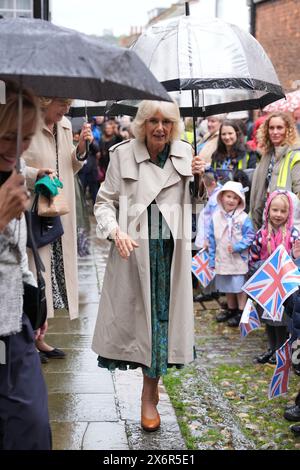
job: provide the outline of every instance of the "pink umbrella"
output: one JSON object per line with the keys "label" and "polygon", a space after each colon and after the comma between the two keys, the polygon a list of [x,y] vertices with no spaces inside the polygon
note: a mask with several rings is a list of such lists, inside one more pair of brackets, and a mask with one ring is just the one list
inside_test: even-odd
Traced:
{"label": "pink umbrella", "polygon": [[281,99],[274,102],[266,106],[263,110],[265,112],[272,113],[270,112],[278,111],[282,111],[286,112],[287,111],[292,112],[296,109],[300,107],[300,89],[297,90],[286,94],[286,98]]}

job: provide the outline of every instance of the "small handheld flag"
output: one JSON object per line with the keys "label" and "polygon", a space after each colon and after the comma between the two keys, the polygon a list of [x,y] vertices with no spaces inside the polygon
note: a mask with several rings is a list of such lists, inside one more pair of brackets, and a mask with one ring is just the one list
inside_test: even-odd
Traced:
{"label": "small handheld flag", "polygon": [[207,287],[208,285],[212,280],[215,276],[215,274],[209,267],[209,257],[207,251],[203,250],[200,250],[192,259],[192,271],[193,273],[197,278],[199,280],[203,287]]}
{"label": "small handheld flag", "polygon": [[252,331],[260,327],[261,325],[258,315],[258,314],[255,308],[251,299],[248,299],[241,318],[239,326],[240,327],[241,337],[245,337]]}
{"label": "small handheld flag", "polygon": [[273,320],[279,320],[282,315],[282,307],[284,302],[293,292],[297,290],[300,284],[300,273],[297,267],[288,254],[283,245],[279,245],[272,255],[268,258],[256,272],[245,284],[242,289],[251,297],[260,304]]}
{"label": "small handheld flag", "polygon": [[291,350],[290,337],[276,352],[276,368],[273,375],[269,388],[269,399],[277,397],[287,392],[288,389],[289,375],[291,364]]}

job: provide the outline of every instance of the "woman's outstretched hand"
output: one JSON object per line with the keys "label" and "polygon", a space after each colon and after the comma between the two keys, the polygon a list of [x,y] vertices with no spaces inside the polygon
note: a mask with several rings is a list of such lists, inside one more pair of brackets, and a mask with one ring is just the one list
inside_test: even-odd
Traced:
{"label": "woman's outstretched hand", "polygon": [[111,234],[111,238],[113,238],[115,244],[120,256],[124,259],[128,259],[130,255],[134,248],[136,248],[139,246],[134,240],[130,238],[128,234],[124,232],[121,232],[118,228],[113,230]]}

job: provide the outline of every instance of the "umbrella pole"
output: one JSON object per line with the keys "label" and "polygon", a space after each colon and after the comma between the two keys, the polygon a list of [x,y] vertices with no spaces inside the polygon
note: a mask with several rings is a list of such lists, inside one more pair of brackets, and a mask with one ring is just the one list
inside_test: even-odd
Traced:
{"label": "umbrella pole", "polygon": [[[192,104],[193,131],[194,141],[194,149],[195,157],[197,154],[197,150],[196,131],[196,118],[194,115],[195,104],[194,101],[194,91],[192,88],[191,92]],[[195,175],[194,178],[194,186],[193,190],[195,198],[198,194],[199,190],[199,175]]]}
{"label": "umbrella pole", "polygon": [[20,84],[18,96],[18,113],[17,134],[17,143],[16,156],[17,154],[16,169],[17,173],[20,173],[21,171],[20,159],[22,151],[22,143],[23,139],[22,132],[23,110],[23,95],[22,84]]}
{"label": "umbrella pole", "polygon": [[[85,143],[86,153],[86,158],[88,157],[89,147],[89,142],[88,139]],[[85,118],[87,124],[88,122],[88,116],[87,107],[87,103],[85,100]]]}
{"label": "umbrella pole", "polygon": [[[194,101],[194,92],[192,88],[191,92],[192,102],[193,126],[194,146],[194,152],[196,156],[197,154],[197,150],[196,131],[196,119],[194,115],[194,110],[195,106]],[[195,174],[194,179],[193,192],[195,197],[197,197],[199,190],[199,176]],[[185,14],[186,16],[190,16],[189,2],[187,0],[185,3]]]}

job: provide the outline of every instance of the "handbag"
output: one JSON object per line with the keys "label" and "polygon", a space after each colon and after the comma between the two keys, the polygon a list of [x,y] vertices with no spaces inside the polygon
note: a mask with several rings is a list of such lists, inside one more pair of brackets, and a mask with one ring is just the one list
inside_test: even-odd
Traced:
{"label": "handbag", "polygon": [[37,210],[38,215],[42,217],[50,217],[61,216],[66,214],[70,212],[69,206],[63,193],[62,188],[58,188],[58,195],[52,196],[49,198],[41,194],[38,195]]}
{"label": "handbag", "polygon": [[64,230],[62,225],[60,216],[52,217],[42,217],[38,215],[37,210],[37,202],[40,195],[36,195],[30,212],[30,217],[32,237],[28,236],[27,241],[27,246],[33,250],[33,241],[34,239],[35,247],[39,248],[54,242],[58,239],[64,234]]}
{"label": "handbag", "polygon": [[37,279],[37,287],[24,283],[23,304],[23,310],[29,319],[31,323],[33,330],[37,330],[39,328],[45,323],[47,316],[47,308],[45,288],[45,281],[41,272],[46,270],[39,255],[32,230],[31,220],[31,216],[30,212],[26,211],[25,216],[27,224],[28,238],[31,239],[32,250],[36,267]]}

